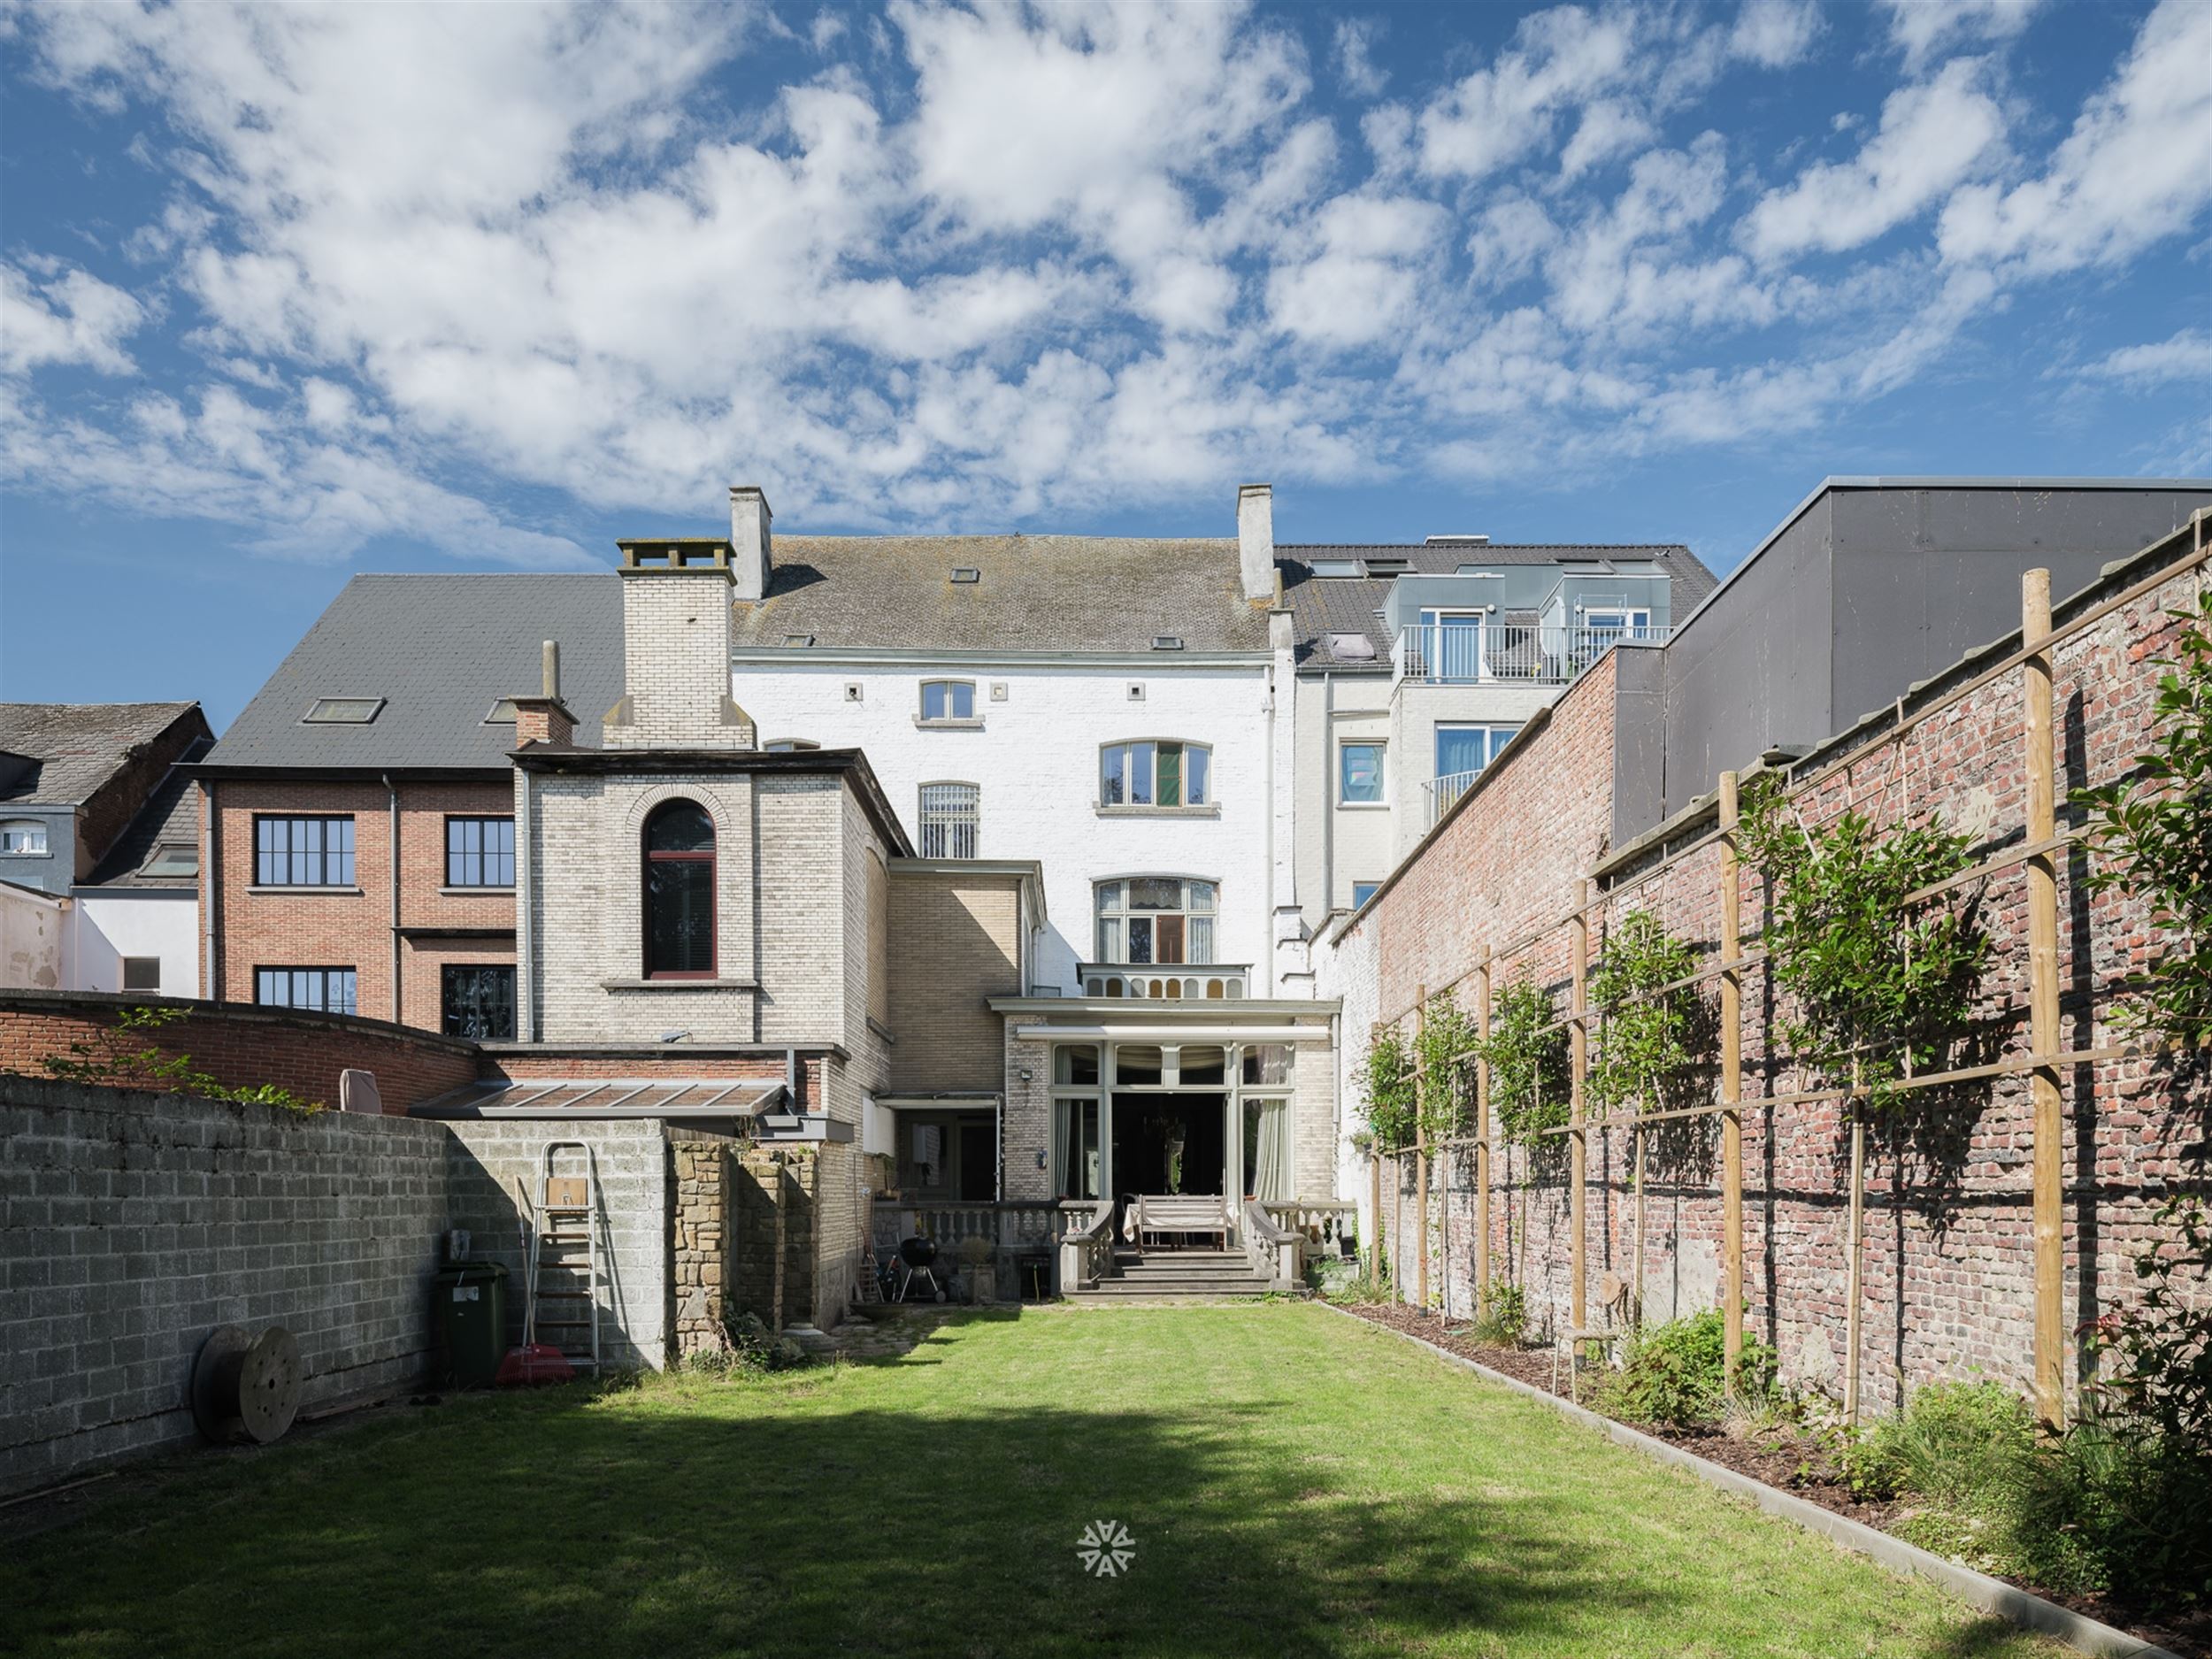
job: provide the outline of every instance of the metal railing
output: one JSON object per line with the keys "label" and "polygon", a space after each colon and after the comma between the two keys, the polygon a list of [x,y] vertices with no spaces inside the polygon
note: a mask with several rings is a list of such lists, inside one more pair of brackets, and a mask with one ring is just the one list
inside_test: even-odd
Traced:
{"label": "metal railing", "polygon": [[1393,653],[1395,678],[1432,684],[1479,684],[1566,685],[1615,644],[1624,641],[1664,643],[1672,631],[1666,626],[1563,627],[1486,621],[1481,627],[1412,626],[1400,631]]}
{"label": "metal railing", "polygon": [[979,832],[979,786],[965,783],[933,783],[921,785],[918,854],[926,858],[972,860],[977,857]]}
{"label": "metal railing", "polygon": [[1196,1001],[1244,998],[1250,980],[1251,964],[1081,964],[1078,970],[1083,995],[1091,997]]}
{"label": "metal railing", "polygon": [[1426,781],[1422,785],[1425,804],[1425,826],[1432,827],[1442,815],[1480,774],[1480,768],[1443,775]]}

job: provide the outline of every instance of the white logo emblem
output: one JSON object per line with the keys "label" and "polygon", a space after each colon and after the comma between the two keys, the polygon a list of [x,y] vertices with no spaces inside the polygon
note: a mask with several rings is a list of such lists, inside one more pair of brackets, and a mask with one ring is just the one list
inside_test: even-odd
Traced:
{"label": "white logo emblem", "polygon": [[1114,1577],[1126,1571],[1133,1558],[1136,1541],[1125,1527],[1115,1520],[1099,1520],[1087,1525],[1079,1539],[1077,1553],[1084,1570],[1099,1578]]}

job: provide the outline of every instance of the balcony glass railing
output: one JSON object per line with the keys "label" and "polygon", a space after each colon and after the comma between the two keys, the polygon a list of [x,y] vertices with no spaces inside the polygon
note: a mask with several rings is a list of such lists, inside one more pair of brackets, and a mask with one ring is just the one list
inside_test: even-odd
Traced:
{"label": "balcony glass railing", "polygon": [[1665,642],[1671,630],[1664,626],[1549,627],[1539,625],[1486,622],[1480,626],[1425,625],[1402,629],[1394,651],[1396,678],[1437,684],[1495,683],[1536,685],[1568,685],[1617,642]]}

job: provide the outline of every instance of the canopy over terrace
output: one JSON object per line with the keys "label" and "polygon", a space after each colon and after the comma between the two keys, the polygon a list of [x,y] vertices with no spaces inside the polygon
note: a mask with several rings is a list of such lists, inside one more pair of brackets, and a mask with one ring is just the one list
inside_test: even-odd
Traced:
{"label": "canopy over terrace", "polygon": [[790,1088],[780,1079],[488,1079],[412,1107],[409,1115],[444,1120],[518,1121],[657,1119],[721,1128],[756,1139],[803,1141],[845,1141],[851,1139],[851,1125],[790,1110]]}

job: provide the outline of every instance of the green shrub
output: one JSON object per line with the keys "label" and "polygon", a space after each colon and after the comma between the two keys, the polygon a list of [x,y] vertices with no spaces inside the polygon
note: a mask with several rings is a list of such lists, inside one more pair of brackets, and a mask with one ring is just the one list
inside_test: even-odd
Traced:
{"label": "green shrub", "polygon": [[[1607,1379],[1599,1392],[1600,1409],[1624,1419],[1673,1426],[1690,1426],[1719,1421],[1725,1403],[1725,1323],[1721,1311],[1713,1310],[1633,1333],[1624,1341],[1622,1369]],[[1754,1340],[1744,1343],[1739,1364],[1738,1382],[1742,1391],[1763,1398],[1771,1390],[1777,1363],[1773,1349]]]}
{"label": "green shrub", "polygon": [[1479,1343],[1506,1348],[1518,1348],[1525,1337],[1527,1322],[1525,1294],[1520,1286],[1502,1279],[1492,1279],[1484,1296],[1486,1313],[1469,1326],[1469,1334]]}
{"label": "green shrub", "polygon": [[1844,1448],[1839,1462],[1852,1488],[1863,1496],[1885,1498],[1910,1494],[1929,1503],[1957,1509],[1971,1508],[1979,1495],[2018,1481],[2017,1463],[2034,1448],[2034,1417],[2025,1402],[2001,1385],[1992,1382],[1935,1382],[1914,1393],[1903,1412],[1878,1422]]}

